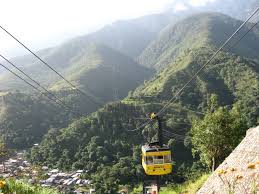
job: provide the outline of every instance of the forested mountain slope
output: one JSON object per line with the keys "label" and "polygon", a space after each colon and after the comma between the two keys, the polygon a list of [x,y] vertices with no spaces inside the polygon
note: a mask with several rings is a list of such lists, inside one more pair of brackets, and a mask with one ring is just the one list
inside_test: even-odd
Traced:
{"label": "forested mountain slope", "polygon": [[[172,20],[178,19],[170,14],[155,14],[151,15],[145,16],[132,20],[121,21],[108,25],[97,31],[90,34],[72,39],[56,47],[42,50],[37,52],[39,56],[49,63],[54,68],[59,72],[63,74],[70,74],[68,68],[78,61],[82,56],[87,54],[87,51],[92,44],[104,45],[128,56],[133,58],[137,57],[148,44],[154,39],[158,32],[168,24]],[[48,86],[61,79],[55,75],[32,55],[25,55],[27,56],[17,57],[11,60],[15,64],[34,77],[44,85]],[[0,81],[4,84],[1,84],[0,89],[6,90],[21,89],[27,89],[15,80],[13,80],[11,76],[4,71],[0,71]],[[71,80],[76,82],[78,80]]]}
{"label": "forested mountain slope", "polygon": [[[198,14],[193,17],[182,20],[175,24],[167,26],[163,31],[143,52],[139,57],[139,62],[145,66],[154,67],[158,69],[164,67],[168,65],[178,57],[185,54],[190,52],[192,49],[204,47],[207,45],[212,45],[217,47],[233,33],[237,27],[237,26],[241,25],[241,21],[236,20],[228,16],[217,13],[201,13],[203,14]],[[254,58],[258,58],[258,54],[257,50],[259,47],[258,36],[259,38],[259,27],[255,27],[253,31],[241,42],[243,43],[230,50],[236,53],[248,57]],[[233,39],[227,48],[235,43],[253,24],[249,24],[238,34],[237,38]]]}
{"label": "forested mountain slope", "polygon": [[[208,13],[188,18],[164,31],[162,36],[148,47],[151,53],[146,54],[146,59],[154,55],[156,56],[150,66],[158,67],[159,71],[152,80],[146,82],[132,93],[120,103],[111,104],[106,106],[90,116],[74,122],[66,128],[59,130],[50,130],[40,145],[32,149],[30,155],[31,161],[37,164],[44,164],[66,169],[75,168],[84,168],[89,170],[89,175],[95,182],[100,190],[107,184],[114,188],[121,184],[132,184],[140,178],[142,173],[139,160],[140,152],[140,145],[155,136],[155,129],[149,126],[143,129],[132,132],[128,131],[137,127],[140,122],[137,118],[142,117],[151,111],[158,112],[162,107],[210,57],[220,42],[224,41],[227,36],[241,22],[221,14]],[[241,49],[220,52],[214,61],[200,74],[195,82],[189,85],[180,98],[164,112],[164,129],[182,135],[187,135],[191,120],[195,117],[200,117],[207,107],[207,101],[211,94],[217,94],[222,105],[232,106],[238,103],[250,126],[254,125],[258,122],[259,114],[259,77],[258,60],[253,53],[242,52],[247,48],[252,50],[255,45],[250,45],[245,39],[238,45]],[[168,145],[173,146],[174,160],[178,168],[183,162],[189,164],[193,161],[191,154],[190,147],[186,148],[181,140],[167,134]],[[259,41],[257,28],[246,38],[253,37],[255,42]],[[192,23],[197,24],[194,28]],[[186,146],[189,140],[186,139]],[[170,180],[174,177],[169,176]]]}
{"label": "forested mountain slope", "polygon": [[[245,20],[243,19],[247,18],[259,5],[259,2],[256,0],[249,0],[245,1],[241,0],[218,0],[211,3],[207,5],[209,6],[204,8],[207,9],[210,11],[217,11],[226,14],[230,15],[232,17]],[[259,18],[259,16],[254,16],[256,17],[252,18],[253,21],[257,21]]]}
{"label": "forested mountain slope", "polygon": [[157,35],[164,27],[173,21],[177,21],[180,16],[164,13],[159,14],[155,14],[146,16],[130,20],[118,21],[106,26],[103,28],[93,33],[78,38],[83,42],[93,41],[99,43],[104,44],[124,54],[133,58],[136,58],[142,51]]}
{"label": "forested mountain slope", "polygon": [[[63,110],[63,107],[56,106],[49,102],[49,100],[39,95],[26,94],[18,92],[9,92],[11,93],[2,94],[0,98],[0,125],[1,137],[10,149],[11,148],[22,149],[30,147],[34,144],[40,142],[43,135],[47,132],[50,127],[57,127],[66,126],[75,116],[72,114]],[[88,111],[96,109],[96,107],[89,107]]]}
{"label": "forested mountain slope", "polygon": [[[230,16],[234,18],[244,20],[259,6],[259,2],[256,0],[246,0],[248,1],[240,0],[221,0],[201,1],[179,0],[175,0],[171,5],[167,12],[170,13],[175,13],[185,14],[189,12],[193,13],[204,12],[218,12],[229,15]],[[254,15],[256,16],[252,18],[252,21],[258,21],[259,17],[258,15]]]}
{"label": "forested mountain slope", "polygon": [[[105,102],[113,100],[114,94],[114,89],[116,89],[118,93],[118,98],[120,99],[126,96],[130,90],[133,90],[145,80],[151,77],[153,73],[153,71],[138,64],[132,59],[106,46],[97,44],[90,44],[83,54],[76,59],[71,65],[64,70],[64,75],[70,80],[76,83],[78,86],[86,91],[89,91],[92,95],[97,97]],[[66,83],[62,80],[50,86],[54,90],[63,90],[67,88]]]}
{"label": "forested mountain slope", "polygon": [[[53,56],[47,59],[50,60],[50,64],[61,64],[63,65],[53,66],[75,85],[76,85],[92,95],[107,102],[112,99],[112,88],[118,88],[118,97],[121,98],[127,95],[128,91],[133,89],[146,79],[147,79],[152,75],[152,71],[139,65],[132,59],[106,46],[100,44],[90,43],[82,50],[74,56],[70,52],[65,45],[61,49],[57,49],[57,53],[53,51],[48,55]],[[44,66],[38,62],[37,63],[24,70],[26,72],[42,84],[48,82],[51,89],[58,90],[72,90],[66,83],[59,81],[52,82],[53,80],[57,80],[60,78]],[[10,90],[14,90],[14,88],[27,90],[29,88],[20,80],[15,77],[11,74],[8,74],[9,79],[5,76],[0,77],[0,79],[4,84],[0,86],[2,90],[8,89]],[[70,48],[72,52],[76,52],[77,48]],[[61,56],[63,55],[66,56],[58,58],[62,61],[56,60],[57,56]]]}
{"label": "forested mountain slope", "polygon": [[[45,97],[38,94],[15,92],[2,92],[2,102],[0,108],[1,115],[0,118],[0,129],[2,136],[11,147],[19,148],[30,147],[35,143],[40,141],[42,137],[50,127],[56,127],[61,128],[67,125],[72,119],[78,116],[71,113],[72,112],[85,115],[95,111],[107,102],[121,99],[127,96],[128,92],[134,89],[146,79],[152,75],[153,71],[138,64],[130,58],[114,50],[103,45],[91,44],[83,54],[77,58],[74,62],[64,69],[64,75],[79,87],[87,92],[92,97],[90,98],[68,88],[67,83],[60,81],[50,86],[55,95],[62,99],[63,102],[71,108],[70,113],[62,110],[62,108],[57,108],[51,104],[50,100]],[[40,69],[35,69],[35,71],[40,71]],[[24,87],[29,87],[22,83]]]}

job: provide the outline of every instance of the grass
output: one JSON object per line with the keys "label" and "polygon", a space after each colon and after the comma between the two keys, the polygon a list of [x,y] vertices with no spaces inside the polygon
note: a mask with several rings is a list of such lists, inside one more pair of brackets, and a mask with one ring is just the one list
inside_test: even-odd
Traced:
{"label": "grass", "polygon": [[129,193],[131,194],[137,194],[142,193],[142,187],[143,189],[142,185],[137,186],[139,187],[134,188],[132,192]]}
{"label": "grass", "polygon": [[204,174],[197,179],[190,181],[188,181],[182,184],[176,185],[172,185],[174,186],[162,188],[160,194],[177,194],[181,193],[188,194],[195,194],[201,187],[207,179],[208,178],[210,174]]}
{"label": "grass", "polygon": [[60,193],[56,190],[48,188],[44,188],[39,186],[33,186],[24,182],[20,180],[8,179],[10,180],[6,180],[6,184],[5,185],[1,185],[1,192],[5,194],[10,194],[14,193],[21,194],[58,194]]}
{"label": "grass", "polygon": [[[190,181],[188,181],[182,184],[173,185],[173,186],[162,187],[159,193],[160,194],[194,194],[198,191],[208,178],[211,175],[209,174],[204,174],[197,179]],[[129,194],[137,194],[142,193],[142,185],[141,185],[138,187],[134,188],[132,192]]]}

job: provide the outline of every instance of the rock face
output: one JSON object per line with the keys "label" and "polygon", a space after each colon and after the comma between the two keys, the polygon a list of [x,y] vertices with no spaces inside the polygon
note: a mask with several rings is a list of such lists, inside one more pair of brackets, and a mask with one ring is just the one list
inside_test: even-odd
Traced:
{"label": "rock face", "polygon": [[246,136],[242,141],[236,148],[225,160],[216,170],[209,178],[202,187],[197,193],[200,194],[224,194],[233,193],[237,194],[250,193],[259,193],[259,126],[248,130]]}

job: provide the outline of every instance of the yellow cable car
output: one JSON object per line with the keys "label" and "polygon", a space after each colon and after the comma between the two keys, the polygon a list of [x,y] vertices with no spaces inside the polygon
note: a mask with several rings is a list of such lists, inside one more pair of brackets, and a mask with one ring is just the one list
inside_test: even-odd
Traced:
{"label": "yellow cable car", "polygon": [[172,168],[171,151],[168,147],[164,146],[155,145],[149,144],[151,145],[146,145],[142,146],[142,165],[146,174],[149,175],[164,175],[169,174],[172,172]]}
{"label": "yellow cable car", "polygon": [[157,142],[150,143],[143,146],[142,147],[142,165],[146,174],[149,175],[156,175],[156,176],[169,174],[173,171],[172,170],[171,150],[163,144],[162,123],[160,118],[156,113],[152,113],[149,115],[151,120],[156,120],[158,123],[158,130],[157,134],[158,140]]}

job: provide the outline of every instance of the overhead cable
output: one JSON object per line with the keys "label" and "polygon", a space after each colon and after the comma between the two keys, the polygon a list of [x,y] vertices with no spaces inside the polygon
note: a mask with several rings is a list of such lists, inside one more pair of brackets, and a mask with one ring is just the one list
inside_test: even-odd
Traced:
{"label": "overhead cable", "polygon": [[0,24],[0,28],[16,41],[23,47],[28,51],[40,61],[46,66],[50,69],[62,79],[69,85],[70,85],[70,87],[74,89],[79,93],[87,97],[88,97],[89,100],[98,105],[102,105],[102,103],[98,101],[98,103],[96,99],[93,99],[93,97],[89,95],[84,91],[80,89],[71,82],[52,67],[44,60],[40,57],[34,52],[30,49],[23,43],[6,29],[2,26]]}

